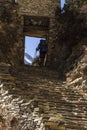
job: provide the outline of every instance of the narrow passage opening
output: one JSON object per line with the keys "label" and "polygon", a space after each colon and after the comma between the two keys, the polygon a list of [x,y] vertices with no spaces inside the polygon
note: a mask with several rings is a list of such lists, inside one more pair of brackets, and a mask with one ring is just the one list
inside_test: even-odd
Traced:
{"label": "narrow passage opening", "polygon": [[25,42],[24,55],[24,64],[29,65],[33,65],[34,60],[39,57],[39,51],[36,51],[36,49],[38,45],[39,44],[41,39],[45,39],[46,38],[35,37],[25,36]]}

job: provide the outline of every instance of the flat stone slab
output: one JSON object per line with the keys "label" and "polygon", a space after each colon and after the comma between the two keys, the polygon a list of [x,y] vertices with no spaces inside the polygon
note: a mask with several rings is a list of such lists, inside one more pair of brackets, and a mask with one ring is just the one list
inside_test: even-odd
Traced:
{"label": "flat stone slab", "polygon": [[65,130],[65,127],[64,126],[60,126],[53,122],[45,122],[45,127],[49,130]]}
{"label": "flat stone slab", "polygon": [[14,81],[15,79],[15,78],[9,75],[8,77],[7,75],[1,76],[0,74],[0,80],[9,80]]}

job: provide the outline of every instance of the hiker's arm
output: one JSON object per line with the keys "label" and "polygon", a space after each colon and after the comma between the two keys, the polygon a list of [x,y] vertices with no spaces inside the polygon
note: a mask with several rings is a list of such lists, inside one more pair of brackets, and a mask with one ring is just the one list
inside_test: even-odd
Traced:
{"label": "hiker's arm", "polygon": [[39,50],[37,46],[36,51],[38,51]]}
{"label": "hiker's arm", "polygon": [[40,43],[36,49],[37,52],[40,48]]}

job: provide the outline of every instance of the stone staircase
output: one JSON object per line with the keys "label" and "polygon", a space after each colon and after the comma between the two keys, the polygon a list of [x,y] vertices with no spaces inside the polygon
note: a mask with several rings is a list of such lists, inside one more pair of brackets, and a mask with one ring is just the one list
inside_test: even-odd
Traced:
{"label": "stone staircase", "polygon": [[[43,68],[36,67],[32,67],[28,66],[10,69],[10,66],[1,65],[0,68],[0,79],[4,85],[3,86],[4,91],[8,91],[8,95],[12,96],[12,98],[9,98],[11,105],[12,103],[15,105],[11,106],[15,109],[17,121],[22,125],[23,125],[23,128],[19,125],[17,129],[17,126],[14,126],[10,129],[15,130],[13,129],[22,130],[29,130],[29,128],[32,130],[65,130],[65,128],[68,130],[87,130],[87,99],[85,94],[85,97],[83,92],[83,94],[79,91],[73,87],[73,85],[70,86],[65,82],[60,81],[58,73],[43,67]],[[14,116],[13,116],[12,112],[14,113],[13,111],[9,109],[10,114],[11,112],[12,117],[10,121],[11,123]]]}

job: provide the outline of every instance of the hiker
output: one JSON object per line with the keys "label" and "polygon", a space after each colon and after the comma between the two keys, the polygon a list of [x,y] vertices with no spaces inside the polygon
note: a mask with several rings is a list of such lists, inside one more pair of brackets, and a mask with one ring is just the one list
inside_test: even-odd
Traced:
{"label": "hiker", "polygon": [[40,63],[39,61],[40,66],[45,66],[46,64],[46,59],[48,47],[46,40],[41,39],[39,44],[37,48],[36,47],[36,51],[39,51],[40,54],[39,59]]}
{"label": "hiker", "polygon": [[12,0],[13,5],[14,4],[17,4],[17,0]]}

